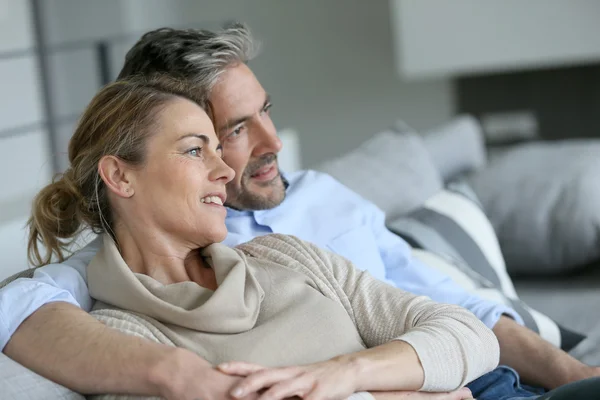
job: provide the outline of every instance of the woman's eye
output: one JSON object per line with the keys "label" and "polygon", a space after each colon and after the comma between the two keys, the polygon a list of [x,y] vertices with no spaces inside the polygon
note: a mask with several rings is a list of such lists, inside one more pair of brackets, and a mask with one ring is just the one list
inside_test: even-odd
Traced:
{"label": "woman's eye", "polygon": [[194,157],[199,157],[201,154],[201,148],[197,147],[198,148],[194,148],[187,151],[188,154]]}

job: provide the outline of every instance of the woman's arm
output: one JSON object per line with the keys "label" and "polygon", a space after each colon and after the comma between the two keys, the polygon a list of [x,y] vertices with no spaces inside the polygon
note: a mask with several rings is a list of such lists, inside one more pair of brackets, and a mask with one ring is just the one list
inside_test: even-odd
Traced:
{"label": "woman's arm", "polygon": [[[405,376],[407,370],[414,369],[424,374],[421,389],[427,391],[444,391],[455,390],[496,367],[499,360],[499,344],[493,332],[467,310],[459,306],[437,303],[425,297],[415,295],[388,285],[357,269],[347,259],[305,243],[314,254],[315,261],[321,260],[327,272],[330,271],[349,301],[360,335],[370,349],[350,356],[357,358],[359,364],[372,373],[362,375],[359,380],[361,390],[400,390],[411,389],[418,377],[417,371]],[[411,388],[397,386],[400,381],[410,384]],[[398,368],[397,376],[389,371]],[[403,344],[389,342],[395,339]]]}
{"label": "woman's arm", "polygon": [[453,305],[435,303],[428,298],[411,294],[376,280],[367,273],[355,269],[348,260],[295,238],[281,235],[273,235],[241,247],[244,251],[257,256],[269,257],[282,264],[300,271],[304,269],[325,295],[339,301],[353,320],[367,347],[386,346],[344,356],[352,361],[351,367],[370,372],[356,375],[354,379],[357,390],[401,390],[448,391],[457,389],[494,368],[499,361],[499,345],[494,333],[466,309]]}

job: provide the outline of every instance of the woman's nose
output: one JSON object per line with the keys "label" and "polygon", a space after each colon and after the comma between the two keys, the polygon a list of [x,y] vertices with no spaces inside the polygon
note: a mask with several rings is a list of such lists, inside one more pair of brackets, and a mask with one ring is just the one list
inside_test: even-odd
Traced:
{"label": "woman's nose", "polygon": [[235,171],[225,163],[223,159],[219,157],[216,157],[217,159],[215,166],[213,170],[213,175],[211,180],[223,180],[224,184],[229,183],[233,179],[235,175]]}

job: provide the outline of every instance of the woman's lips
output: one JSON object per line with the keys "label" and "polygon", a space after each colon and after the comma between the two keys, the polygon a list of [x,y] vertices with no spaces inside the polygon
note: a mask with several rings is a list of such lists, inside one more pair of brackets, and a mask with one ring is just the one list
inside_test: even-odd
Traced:
{"label": "woman's lips", "polygon": [[251,178],[261,182],[269,181],[275,178],[279,173],[276,162],[271,164],[260,169],[258,171],[251,175]]}

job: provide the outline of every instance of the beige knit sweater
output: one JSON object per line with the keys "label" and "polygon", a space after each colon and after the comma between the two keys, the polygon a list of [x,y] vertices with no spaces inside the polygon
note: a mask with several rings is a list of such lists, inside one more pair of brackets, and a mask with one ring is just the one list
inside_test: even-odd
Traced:
{"label": "beige knit sweater", "polygon": [[388,285],[355,268],[346,259],[291,236],[269,235],[257,238],[234,249],[221,244],[210,245],[201,253],[215,272],[219,289],[212,291],[191,282],[164,285],[146,275],[134,274],[125,263],[112,239],[105,235],[103,247],[88,267],[88,282],[91,295],[98,301],[92,314],[111,327],[161,343],[187,348],[214,364],[232,360],[242,360],[268,366],[298,365],[323,361],[336,356],[380,345],[393,340],[403,340],[415,348],[424,370],[425,379],[422,391],[450,391],[458,388],[496,367],[499,360],[499,345],[493,333],[470,312],[458,306],[436,303],[425,297],[414,295]]}

